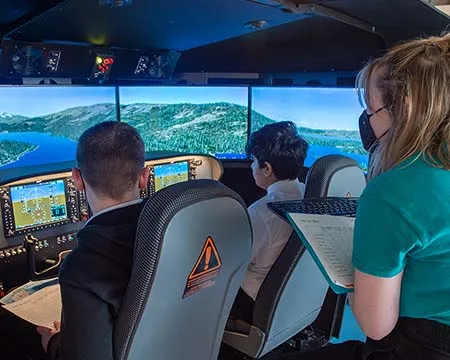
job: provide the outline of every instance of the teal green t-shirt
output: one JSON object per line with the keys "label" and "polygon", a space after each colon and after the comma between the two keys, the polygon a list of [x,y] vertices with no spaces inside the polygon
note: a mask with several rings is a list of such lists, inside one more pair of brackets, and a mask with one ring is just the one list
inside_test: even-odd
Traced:
{"label": "teal green t-shirt", "polygon": [[435,168],[427,164],[422,158],[412,161],[410,160],[383,174],[369,182],[360,199],[355,225],[354,238],[353,264],[356,269],[370,275],[387,278],[392,277],[404,270],[402,282],[400,305],[400,316],[429,319],[450,325],[450,171]]}

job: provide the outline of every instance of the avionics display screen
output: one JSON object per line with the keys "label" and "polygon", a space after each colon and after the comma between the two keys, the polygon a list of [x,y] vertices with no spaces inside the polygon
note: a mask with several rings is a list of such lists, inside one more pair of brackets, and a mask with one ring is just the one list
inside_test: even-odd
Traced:
{"label": "avionics display screen", "polygon": [[167,164],[157,165],[154,166],[155,191],[159,191],[161,189],[176,183],[185,181],[189,180],[189,165],[187,161],[179,162]]}
{"label": "avionics display screen", "polygon": [[267,124],[287,120],[295,122],[300,133],[310,145],[307,158],[304,166],[311,166],[314,161],[320,157],[330,154],[340,154],[356,159],[363,169],[367,169],[368,155],[361,143],[358,127],[358,120],[362,110],[355,90],[348,88],[281,88],[257,87],[252,89],[251,131],[255,131]]}
{"label": "avionics display screen", "polygon": [[155,87],[119,87],[121,121],[127,122],[138,129],[145,143],[146,151],[173,151],[187,153],[209,154],[221,159],[228,159],[245,158],[244,152],[247,139],[248,105],[248,87],[177,87]]}
{"label": "avionics display screen", "polygon": [[15,228],[18,230],[24,228],[51,223],[68,219],[64,180],[53,180],[43,182],[10,187],[11,200],[13,205],[13,211],[15,223]]}
{"label": "avionics display screen", "polygon": [[115,87],[49,86],[34,87],[20,86],[0,86],[0,170],[9,168],[44,164],[49,163],[74,160],[77,142],[79,137],[83,131],[99,122],[117,120]]}

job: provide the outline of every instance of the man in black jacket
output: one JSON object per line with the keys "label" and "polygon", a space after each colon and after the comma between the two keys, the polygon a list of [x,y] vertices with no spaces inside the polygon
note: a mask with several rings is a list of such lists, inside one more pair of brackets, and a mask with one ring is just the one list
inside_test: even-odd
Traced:
{"label": "man in black jacket", "polygon": [[59,277],[63,307],[61,322],[55,321],[55,329],[38,328],[44,348],[52,359],[75,360],[113,360],[113,349],[112,342],[114,322],[129,281],[131,273],[137,222],[143,203],[139,198],[139,189],[147,186],[148,176],[148,169],[144,167],[144,145],[142,139],[134,128],[124,123],[114,122],[103,122],[85,131],[79,139],[76,157],[78,167],[73,169],[73,178],[77,189],[86,191],[89,203],[94,215],[78,234],[78,247],[64,260]]}

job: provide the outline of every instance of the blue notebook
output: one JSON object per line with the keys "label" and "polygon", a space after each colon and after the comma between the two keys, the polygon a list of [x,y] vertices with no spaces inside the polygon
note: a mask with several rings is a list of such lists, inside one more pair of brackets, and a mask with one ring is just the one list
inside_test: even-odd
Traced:
{"label": "blue notebook", "polygon": [[353,235],[353,231],[355,218],[340,216],[293,213],[288,213],[288,218],[291,224],[325,277],[331,288],[337,294],[343,294],[353,292],[353,279],[354,269],[352,265]]}

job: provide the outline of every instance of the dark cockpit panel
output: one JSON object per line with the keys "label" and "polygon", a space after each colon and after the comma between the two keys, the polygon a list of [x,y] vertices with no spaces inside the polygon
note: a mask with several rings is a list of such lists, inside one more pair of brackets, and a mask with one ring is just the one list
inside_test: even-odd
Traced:
{"label": "dark cockpit panel", "polygon": [[[299,72],[319,72],[354,71],[360,68],[369,58],[378,56],[388,47],[403,40],[425,34],[433,34],[438,35],[448,27],[449,18],[439,13],[424,1],[404,0],[393,1],[387,0],[365,2],[358,0],[328,0],[316,1],[294,0],[292,1],[269,1],[274,4],[285,3],[294,20],[289,23],[258,32],[188,50],[184,52],[177,68],[180,72],[193,71],[256,73],[269,73],[290,74]],[[272,11],[283,11],[283,7],[279,8],[274,7]],[[307,17],[295,18],[306,15]]]}
{"label": "dark cockpit panel", "polygon": [[[42,21],[28,23],[18,32],[13,31],[10,35],[16,40],[37,41],[51,40],[91,44],[98,46],[116,46],[124,48],[155,49],[183,51],[192,48],[253,32],[252,27],[246,27],[245,23],[259,18],[266,19],[271,27],[297,20],[300,18],[268,6],[261,5],[252,1],[232,0],[224,2],[218,1],[193,0],[188,2],[170,1],[128,1],[133,4],[119,9],[100,5],[109,1],[89,0],[63,1],[59,0],[43,0],[38,2],[28,1],[28,9],[39,8],[43,14]],[[49,34],[49,23],[54,30]]]}
{"label": "dark cockpit panel", "polygon": [[[55,51],[50,57],[62,51],[61,70],[54,73],[41,72],[24,76],[78,77],[82,75],[88,77],[93,64],[87,64],[97,51],[105,51],[123,59],[110,74],[115,79],[132,78],[144,80],[155,76],[133,76],[139,60],[139,51],[177,52],[182,55],[174,73],[198,72],[283,73],[321,71],[355,71],[370,57],[376,56],[387,47],[402,40],[426,34],[439,34],[448,26],[448,17],[438,11],[425,1],[411,0],[383,0],[366,3],[359,0],[320,1],[242,0],[217,1],[199,0],[184,2],[173,0],[158,2],[136,1],[65,0],[19,1],[4,0],[1,5],[6,9],[0,16],[0,34],[4,40],[12,40],[13,46],[31,45],[27,51],[37,55],[36,43],[46,44],[42,50],[45,59],[50,50]],[[7,61],[1,66],[6,68],[15,52],[7,50]],[[104,4],[125,3],[130,5],[121,7],[103,6]],[[8,72],[3,76],[17,75]],[[125,59],[133,64],[124,64]],[[401,22],[397,15],[402,14]],[[145,54],[151,59],[153,55]]]}

